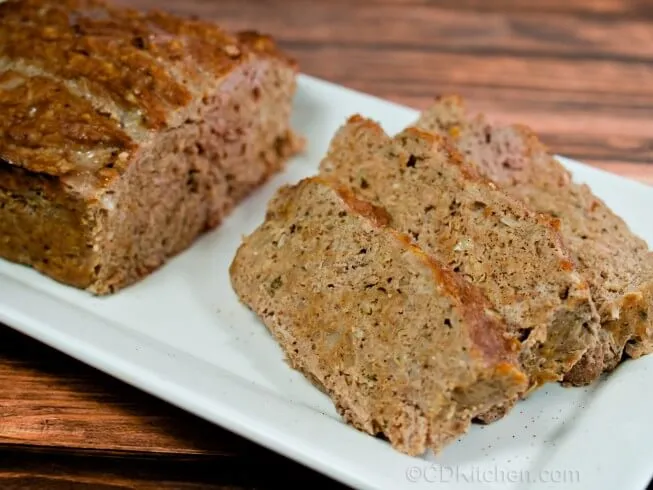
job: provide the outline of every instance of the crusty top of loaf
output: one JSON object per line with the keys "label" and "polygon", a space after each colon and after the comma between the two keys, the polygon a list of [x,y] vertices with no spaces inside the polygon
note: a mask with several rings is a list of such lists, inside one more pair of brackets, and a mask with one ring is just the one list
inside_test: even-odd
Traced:
{"label": "crusty top of loaf", "polygon": [[179,125],[188,117],[187,110],[192,103],[212,96],[224,76],[254,57],[275,57],[295,66],[292,60],[282,57],[270,38],[253,32],[230,35],[211,23],[180,18],[161,12],[142,12],[108,5],[98,0],[10,0],[0,5],[0,110],[0,159],[9,164],[42,174],[59,176],[80,170],[98,172],[108,178],[122,170],[136,146],[144,141],[152,130],[160,130]]}

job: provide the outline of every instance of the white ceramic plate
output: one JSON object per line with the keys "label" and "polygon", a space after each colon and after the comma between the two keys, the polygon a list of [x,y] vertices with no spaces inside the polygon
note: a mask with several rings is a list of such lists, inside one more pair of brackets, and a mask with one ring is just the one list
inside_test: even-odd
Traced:
{"label": "white ceramic plate", "polygon": [[[229,284],[228,268],[243,234],[249,233],[263,220],[266,203],[282,183],[292,183],[314,173],[336,129],[355,111],[377,120],[392,134],[415,120],[416,111],[305,76],[301,77],[293,123],[308,139],[308,153],[294,160],[287,170],[242,204],[222,226],[142,282],[109,298],[94,298],[81,291],[62,286],[28,268],[0,260],[0,320],[22,332],[137,387],[358,489],[429,489],[516,488],[533,490],[546,488],[642,490],[653,473],[653,393],[652,386],[653,356],[625,364],[607,379],[588,389],[566,389],[553,385],[520,404],[508,417],[487,427],[476,427],[437,457],[412,458],[394,451],[387,443],[354,430],[341,421],[329,399],[284,363],[282,352],[259,320],[239,303]],[[649,214],[653,206],[652,188],[564,159],[579,180],[587,182],[618,213],[624,216],[634,231],[653,243]]]}

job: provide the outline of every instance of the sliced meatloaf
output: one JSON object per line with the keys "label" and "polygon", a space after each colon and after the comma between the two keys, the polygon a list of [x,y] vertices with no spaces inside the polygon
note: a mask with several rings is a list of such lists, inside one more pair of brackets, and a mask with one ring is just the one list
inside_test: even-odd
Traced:
{"label": "sliced meatloaf", "polygon": [[355,198],[351,191],[327,179],[309,178],[291,187],[282,187],[271,202],[264,222],[240,245],[230,269],[232,284],[241,300],[259,316],[280,344],[293,368],[298,369],[332,398],[346,422],[372,435],[384,435],[396,449],[415,456],[430,448],[437,451],[466,430],[473,416],[514,397],[526,387],[526,378],[517,363],[516,346],[500,316],[494,312],[476,286],[451,272],[412,243],[412,238],[387,228],[389,215],[382,209]]}
{"label": "sliced meatloaf", "polygon": [[557,221],[535,213],[485,179],[440,137],[410,127],[391,139],[375,122],[354,115],[338,132],[331,142],[328,154],[321,164],[321,173],[334,177],[352,187],[357,196],[386,209],[389,214],[391,227],[410,236],[423,250],[479,288],[494,307],[512,327],[514,337],[521,342],[520,360],[534,388],[548,381],[560,380],[596,341],[598,321],[586,281],[582,280],[560,238]]}
{"label": "sliced meatloaf", "polygon": [[473,116],[466,113],[462,99],[455,96],[439,98],[433,107],[423,113],[417,124],[421,128],[447,136],[476,165],[480,172],[494,181],[505,191],[521,199],[531,208],[559,219],[564,242],[572,252],[579,271],[588,282],[601,319],[600,341],[572,371],[566,380],[574,384],[585,384],[595,379],[602,370],[611,370],[618,364],[624,352],[630,357],[638,357],[653,350],[652,334],[653,260],[646,243],[632,232],[623,220],[612,212],[604,202],[593,194],[588,186],[574,183],[569,172],[552,156],[532,131],[521,125],[504,126],[492,124],[482,115]]}
{"label": "sliced meatloaf", "polygon": [[91,0],[8,0],[0,5],[0,223],[0,257],[28,265],[61,282],[99,294],[110,293],[138,280],[193,243],[199,234],[216,226],[239,201],[280,168],[285,160],[297,150],[299,141],[288,126],[297,68],[294,62],[278,51],[270,38],[249,32],[231,36],[209,22],[185,20],[161,12],[141,13]]}

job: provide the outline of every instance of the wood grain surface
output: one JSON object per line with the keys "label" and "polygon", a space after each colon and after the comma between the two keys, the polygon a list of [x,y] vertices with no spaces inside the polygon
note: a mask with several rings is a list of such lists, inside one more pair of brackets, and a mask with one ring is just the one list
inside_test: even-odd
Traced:
{"label": "wood grain surface", "polygon": [[[457,93],[467,97],[470,107],[487,112],[495,120],[526,123],[534,128],[553,151],[644,182],[653,183],[653,1],[620,0],[346,0],[118,0],[124,4],[146,8],[162,8],[177,13],[215,20],[230,29],[258,29],[276,36],[282,46],[299,60],[303,72],[418,108],[425,108],[438,93]],[[138,391],[0,325],[0,489],[145,489],[264,488],[292,484],[338,487],[335,483],[238,437]]]}

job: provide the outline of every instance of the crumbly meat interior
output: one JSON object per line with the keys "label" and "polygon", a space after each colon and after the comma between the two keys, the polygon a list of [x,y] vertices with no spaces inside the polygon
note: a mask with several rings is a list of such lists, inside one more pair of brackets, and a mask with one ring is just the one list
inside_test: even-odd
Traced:
{"label": "crumbly meat interior", "polygon": [[[288,157],[297,151],[297,140],[288,126],[291,102],[287,95],[294,87],[294,74],[284,70],[269,70],[262,72],[257,66],[250,66],[233,75],[241,80],[228,99],[217,96],[209,100],[202,116],[185,124],[176,130],[164,133],[154,143],[155,150],[147,153],[116,183],[115,194],[109,194],[115,206],[107,216],[107,229],[111,230],[111,239],[101,234],[97,238],[103,245],[103,255],[98,258],[99,269],[93,287],[103,292],[117,279],[119,283],[131,282],[144,274],[144,269],[155,269],[171,256],[187,248],[203,232],[217,227],[236,205],[282,168]],[[126,276],[115,279],[116,274]]]}
{"label": "crumbly meat interior", "polygon": [[505,325],[472,285],[440,267],[407,238],[385,228],[385,212],[340,192],[332,182],[311,178],[291,188],[282,188],[270,205],[265,222],[241,244],[231,267],[232,284],[241,299],[260,316],[278,340],[293,367],[303,372],[333,398],[342,416],[362,431],[386,436],[398,450],[418,455],[428,448],[438,449],[466,430],[473,416],[515,395],[525,387],[525,378],[519,370],[511,341],[506,337]]}
{"label": "crumbly meat interior", "polygon": [[522,361],[534,387],[551,380],[560,380],[582,356],[597,335],[597,319],[586,283],[580,278],[560,240],[556,222],[540,217],[484,179],[442,140],[411,128],[390,139],[375,122],[355,116],[342,127],[333,139],[327,156],[321,164],[321,172],[340,179],[355,189],[357,195],[387,209],[392,219],[391,226],[409,235],[427,252],[480,288],[496,308],[515,329],[514,335],[522,342]]}

